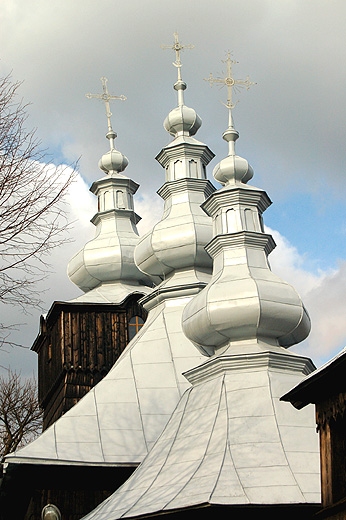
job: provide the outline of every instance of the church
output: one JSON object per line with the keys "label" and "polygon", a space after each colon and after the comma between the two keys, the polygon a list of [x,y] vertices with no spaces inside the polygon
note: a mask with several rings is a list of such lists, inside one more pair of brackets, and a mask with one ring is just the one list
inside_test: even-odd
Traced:
{"label": "church", "polygon": [[227,55],[227,77],[207,79],[227,88],[224,140],[226,157],[214,168],[215,187],[207,178],[207,166],[215,154],[195,137],[202,121],[195,110],[185,105],[186,84],[182,79],[180,53],[184,47],[174,35],[177,105],[167,116],[163,125],[173,139],[155,157],[165,170],[165,181],[158,192],[164,201],[163,217],[144,237],[138,237],[134,198],[138,185],[124,174],[128,160],[116,147],[109,102],[117,96],[111,96],[103,77],[103,94],[89,96],[104,100],[107,114],[109,150],[98,163],[105,175],[91,186],[99,205],[92,221],[96,228],[95,238],[73,257],[68,266],[69,278],[85,293],[70,302],[54,302],[46,317],[41,318],[40,333],[32,348],[38,353],[40,401],[44,409],[44,431],[35,441],[6,457],[2,494],[2,518],[13,518],[13,503],[17,508],[16,518],[51,518],[96,520],[157,517],[163,514],[182,519],[203,508],[205,515],[233,514],[235,518],[252,518],[262,512],[269,519],[285,513],[300,519],[310,519],[320,508],[319,447],[312,404],[299,411],[280,398],[316,368],[310,359],[289,352],[287,348],[304,340],[310,332],[310,318],[296,290],[269,270],[268,256],[275,246],[274,238],[264,232],[263,213],[272,202],[265,191],[248,183],[255,173],[247,160],[236,155],[235,145],[239,135],[233,122],[234,86],[251,87],[250,79],[234,79],[231,55]]}

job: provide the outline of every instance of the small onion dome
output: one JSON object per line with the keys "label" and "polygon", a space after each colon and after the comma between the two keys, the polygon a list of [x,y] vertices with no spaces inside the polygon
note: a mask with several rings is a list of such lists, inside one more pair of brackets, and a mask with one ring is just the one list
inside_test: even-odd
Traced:
{"label": "small onion dome", "polygon": [[115,149],[111,149],[111,150],[102,156],[99,162],[99,168],[107,173],[112,172],[122,172],[127,167],[128,163],[128,159],[122,153]]}
{"label": "small onion dome", "polygon": [[253,177],[254,173],[252,168],[249,164],[247,160],[236,155],[234,151],[234,144],[239,136],[238,132],[233,128],[229,128],[224,132],[223,137],[229,144],[230,148],[230,152],[228,156],[222,160],[216,166],[213,171],[214,178],[223,185],[236,184],[241,183],[245,184]]}
{"label": "small onion dome", "polygon": [[191,136],[196,134],[202,123],[201,118],[197,114],[195,110],[184,105],[175,108],[169,113],[164,122],[164,129],[168,132],[173,136],[183,133]]}
{"label": "small onion dome", "polygon": [[223,185],[235,184],[242,183],[246,184],[253,176],[254,173],[252,168],[249,164],[247,160],[243,158],[236,155],[232,155],[225,158],[214,168],[213,173],[214,178]]}
{"label": "small onion dome", "polygon": [[178,91],[178,99],[179,105],[169,113],[164,122],[164,129],[173,136],[180,134],[190,135],[191,136],[196,134],[202,123],[201,118],[197,114],[195,110],[184,105],[183,100],[183,92],[186,88],[186,83],[180,80],[174,84],[174,89]]}

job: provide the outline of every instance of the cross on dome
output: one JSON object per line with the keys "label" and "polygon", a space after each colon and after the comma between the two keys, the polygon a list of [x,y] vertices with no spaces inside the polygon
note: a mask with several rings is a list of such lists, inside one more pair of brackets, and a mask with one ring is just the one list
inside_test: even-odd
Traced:
{"label": "cross on dome", "polygon": [[229,111],[229,123],[232,127],[232,120],[231,111],[236,105],[238,101],[235,104],[232,99],[233,93],[233,89],[236,91],[243,87],[244,87],[248,90],[250,86],[256,84],[256,83],[250,81],[249,76],[244,79],[235,79],[232,74],[232,65],[238,63],[237,61],[231,59],[231,53],[232,52],[228,51],[226,60],[220,60],[227,65],[227,72],[225,77],[221,78],[217,77],[215,79],[212,73],[210,73],[208,78],[204,78],[204,80],[209,82],[210,86],[213,86],[214,83],[220,84],[222,89],[225,85],[227,88],[227,102],[223,103]]}
{"label": "cross on dome", "polygon": [[118,100],[125,101],[127,98],[123,95],[118,96],[110,94],[107,87],[107,78],[103,76],[101,79],[103,91],[103,94],[93,94],[89,93],[85,95],[89,99],[96,98],[94,99],[99,99],[105,103],[106,113],[108,124],[108,131],[105,137],[109,140],[110,146],[110,151],[103,155],[99,163],[100,168],[107,173],[112,172],[121,172],[126,168],[128,161],[126,157],[120,152],[115,149],[114,140],[117,136],[116,132],[112,129],[111,118],[112,114],[110,108],[110,100]]}
{"label": "cross on dome", "polygon": [[116,95],[111,95],[108,91],[107,82],[109,81],[104,76],[100,78],[102,83],[103,93],[101,94],[95,94],[87,93],[86,96],[89,99],[95,98],[100,100],[104,102],[105,106],[108,125],[108,132],[107,137],[110,141],[111,147],[112,149],[114,146],[114,139],[116,135],[112,128],[111,119],[112,113],[110,109],[110,100],[118,100],[125,101],[127,98],[123,95],[118,96]]}
{"label": "cross on dome", "polygon": [[192,44],[184,45],[179,42],[179,38],[178,33],[174,32],[174,44],[172,45],[161,45],[162,50],[163,49],[171,49],[175,51],[176,59],[174,63],[173,61],[173,65],[178,69],[178,81],[182,81],[181,73],[181,69],[182,65],[180,57],[180,51],[184,50],[185,49],[192,49],[195,47]]}
{"label": "cross on dome", "polygon": [[223,134],[224,140],[228,142],[229,151],[228,156],[235,156],[235,141],[239,138],[239,133],[234,128],[232,113],[232,109],[235,107],[236,103],[233,103],[232,97],[233,93],[233,89],[237,91],[244,87],[248,90],[250,86],[256,84],[256,83],[250,81],[249,76],[244,79],[234,79],[232,72],[232,64],[239,63],[236,61],[231,59],[231,52],[228,51],[226,60],[221,60],[222,62],[227,64],[227,73],[223,78],[217,77],[215,78],[211,72],[208,78],[204,78],[205,81],[208,81],[211,87],[215,83],[220,85],[220,88],[227,87],[227,103],[222,103],[228,110],[228,128]]}
{"label": "cross on dome", "polygon": [[170,134],[175,136],[180,135],[187,135],[191,136],[195,134],[201,125],[201,120],[194,110],[186,106],[184,100],[184,92],[188,85],[182,80],[181,71],[182,64],[180,57],[180,52],[186,48],[193,49],[195,45],[184,45],[179,42],[178,34],[175,31],[174,36],[174,45],[161,45],[161,49],[173,49],[177,58],[173,64],[178,70],[178,78],[173,87],[177,92],[177,107],[171,111],[165,120],[164,127]]}

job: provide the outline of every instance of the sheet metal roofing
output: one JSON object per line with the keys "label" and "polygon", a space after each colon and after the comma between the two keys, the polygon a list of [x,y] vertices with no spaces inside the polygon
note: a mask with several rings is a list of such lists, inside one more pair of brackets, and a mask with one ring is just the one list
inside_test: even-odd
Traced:
{"label": "sheet metal roofing", "polygon": [[172,413],[179,399],[189,384],[182,374],[186,370],[200,363],[204,358],[181,331],[181,314],[186,302],[186,298],[178,298],[160,304],[150,312],[145,324],[104,379],[81,400],[34,441],[30,444],[7,457],[6,462],[36,463],[49,464],[55,463],[112,465],[137,463],[141,461],[154,442]]}
{"label": "sheet metal roofing", "polygon": [[[288,403],[280,402],[279,398],[284,392],[302,378],[304,371],[311,369],[309,361],[290,354],[267,352],[258,352],[248,359],[247,365],[239,356],[225,356],[217,362],[212,357],[199,368],[192,371],[196,384],[185,392],[166,427],[148,455],[129,479],[109,498],[83,519],[86,520],[104,520],[139,517],[156,513],[163,513],[205,504],[224,505],[312,503],[320,503],[318,435],[315,431],[313,408],[307,408],[301,414]],[[212,365],[221,364],[219,372],[215,375]]]}

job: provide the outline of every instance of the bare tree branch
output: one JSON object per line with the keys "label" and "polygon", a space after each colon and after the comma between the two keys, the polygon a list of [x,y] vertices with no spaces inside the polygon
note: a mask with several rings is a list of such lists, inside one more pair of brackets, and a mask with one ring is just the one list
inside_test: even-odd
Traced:
{"label": "bare tree branch", "polygon": [[0,375],[0,459],[2,460],[7,454],[12,452],[30,442],[41,433],[42,427],[42,412],[38,404],[36,379],[32,379],[22,380],[19,374],[9,370],[6,377]]}
{"label": "bare tree branch", "polygon": [[48,163],[35,136],[35,131],[26,129],[27,113],[27,105],[17,99],[17,93],[20,83],[12,81],[11,76],[0,79],[0,303],[20,306],[24,311],[29,306],[38,306],[41,300],[40,294],[35,288],[35,284],[47,274],[47,259],[52,249],[66,242],[66,232],[69,227],[64,199],[72,182],[76,176],[76,169],[68,166],[56,166]]}

